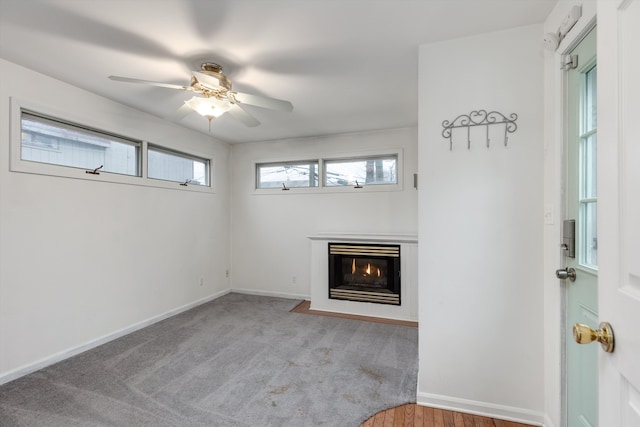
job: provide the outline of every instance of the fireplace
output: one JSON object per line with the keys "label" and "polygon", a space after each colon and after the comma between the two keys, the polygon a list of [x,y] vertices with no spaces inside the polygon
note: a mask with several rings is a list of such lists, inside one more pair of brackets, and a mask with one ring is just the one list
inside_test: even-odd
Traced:
{"label": "fireplace", "polygon": [[400,245],[339,243],[329,243],[329,299],[335,299],[396,305],[400,305]]}

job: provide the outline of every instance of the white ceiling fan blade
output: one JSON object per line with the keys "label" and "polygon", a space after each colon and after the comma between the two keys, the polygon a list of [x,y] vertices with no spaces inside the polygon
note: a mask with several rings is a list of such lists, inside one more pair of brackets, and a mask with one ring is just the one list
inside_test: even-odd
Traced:
{"label": "white ceiling fan blade", "polygon": [[184,90],[190,91],[193,89],[189,86],[183,86],[165,83],[146,80],[125,77],[115,76],[109,76],[108,78],[115,81],[142,84],[173,89]]}
{"label": "white ceiling fan blade", "polygon": [[288,101],[271,98],[262,96],[243,93],[233,92],[233,96],[235,100],[241,103],[252,105],[265,108],[289,112],[293,111],[293,105]]}
{"label": "white ceiling fan blade", "polygon": [[184,104],[176,110],[166,118],[171,121],[176,122],[178,122],[185,118],[185,117],[193,111],[188,105]]}
{"label": "white ceiling fan blade", "polygon": [[196,71],[191,71],[199,83],[209,89],[215,90],[220,89],[221,85],[219,80],[217,77],[204,73]]}
{"label": "white ceiling fan blade", "polygon": [[257,119],[252,116],[236,104],[231,104],[231,108],[227,112],[233,116],[233,117],[239,120],[244,124],[249,127],[254,127],[259,125],[261,123]]}

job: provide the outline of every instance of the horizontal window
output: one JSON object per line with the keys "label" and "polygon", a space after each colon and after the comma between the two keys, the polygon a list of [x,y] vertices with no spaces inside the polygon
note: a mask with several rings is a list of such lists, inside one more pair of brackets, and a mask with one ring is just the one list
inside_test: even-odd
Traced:
{"label": "horizontal window", "polygon": [[366,185],[397,184],[397,155],[388,156],[357,158],[326,160],[324,162],[324,186],[357,186]]}
{"label": "horizontal window", "polygon": [[68,122],[43,116],[27,111],[21,111],[21,145],[20,156],[22,160],[91,170],[98,169],[102,172],[106,172],[134,176],[141,176],[140,159],[141,141],[137,141],[99,131]]}
{"label": "horizontal window", "polygon": [[322,192],[331,192],[370,191],[377,192],[402,191],[402,177],[399,170],[402,166],[402,149],[383,152],[370,151],[363,153],[354,153],[341,157],[306,160],[284,161],[256,163],[256,190],[268,190],[257,192],[264,194],[274,194],[274,190],[298,189],[298,191],[279,193],[284,194]]}
{"label": "horizontal window", "polygon": [[200,158],[183,153],[149,145],[147,150],[148,156],[148,165],[147,176],[150,178],[177,182],[183,184],[191,184],[205,186],[210,186],[209,175],[210,164],[209,160]]}
{"label": "horizontal window", "polygon": [[[17,172],[114,183],[208,193],[214,193],[212,181],[213,159],[201,154],[174,150],[173,147],[162,147],[146,141],[120,135],[115,132],[104,131],[103,123],[90,117],[67,119],[65,112],[11,97],[10,152],[10,171]],[[85,118],[88,124],[82,122]]]}
{"label": "horizontal window", "polygon": [[258,189],[281,188],[293,188],[318,187],[318,161],[308,161],[256,164],[256,186]]}

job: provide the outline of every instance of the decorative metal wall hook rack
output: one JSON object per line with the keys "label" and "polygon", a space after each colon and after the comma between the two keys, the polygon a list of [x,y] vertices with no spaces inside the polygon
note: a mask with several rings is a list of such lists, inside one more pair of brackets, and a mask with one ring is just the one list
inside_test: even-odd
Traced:
{"label": "decorative metal wall hook rack", "polygon": [[443,127],[442,136],[450,141],[450,150],[452,150],[453,142],[453,129],[458,128],[467,128],[467,148],[470,149],[471,143],[471,127],[481,126],[485,126],[486,130],[486,144],[487,148],[490,146],[489,127],[495,125],[504,125],[504,145],[507,146],[508,138],[508,133],[514,133],[517,129],[516,121],[518,117],[517,113],[512,113],[507,117],[501,113],[496,111],[487,112],[486,110],[475,110],[466,115],[461,115],[457,117],[452,121],[445,120],[441,123]]}

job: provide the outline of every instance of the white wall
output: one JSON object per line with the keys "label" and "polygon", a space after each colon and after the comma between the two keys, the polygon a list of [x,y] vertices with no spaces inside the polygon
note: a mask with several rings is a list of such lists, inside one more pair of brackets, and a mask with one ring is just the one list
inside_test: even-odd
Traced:
{"label": "white wall", "polygon": [[[419,319],[420,327],[418,395],[419,403],[538,423],[544,421],[543,309],[543,77],[542,26],[535,25],[421,46],[419,66],[419,173]],[[486,148],[482,130],[476,133],[469,151],[464,137],[454,141],[453,152],[442,134],[442,122],[478,109],[496,110],[505,114],[518,113],[517,131],[511,135],[506,149],[495,135],[490,148]]]}
{"label": "white wall", "polygon": [[[562,221],[564,217],[564,207],[562,203],[562,194],[564,183],[562,163],[564,147],[563,132],[564,121],[563,92],[564,73],[560,68],[560,55],[569,51],[581,38],[586,30],[594,23],[596,11],[596,0],[583,0],[579,3],[582,7],[582,16],[573,29],[569,32],[556,51],[546,50],[544,61],[544,144],[545,148],[544,167],[544,204],[547,217],[544,228],[544,303],[545,321],[544,325],[545,343],[545,412],[547,417],[545,427],[561,426],[565,416],[563,405],[563,389],[562,350],[564,346],[562,331],[564,327],[565,283],[560,282],[554,275],[555,270],[562,267],[564,262],[560,248]],[[572,0],[560,0],[544,24],[544,33],[555,32],[572,6],[579,4]]]}
{"label": "white wall", "polygon": [[[295,139],[232,145],[233,193],[232,236],[232,289],[243,291],[293,297],[308,298],[310,293],[310,243],[308,236],[323,232],[415,234],[417,230],[417,192],[413,186],[413,174],[417,172],[417,128],[406,128],[393,130],[335,135],[315,138]],[[326,191],[303,192],[298,190],[270,192],[266,194],[255,191],[255,162],[306,160],[321,157],[336,157],[360,154],[364,151],[402,149],[404,162],[402,166],[404,186],[402,191],[370,192],[356,190],[338,193]]]}
{"label": "white wall", "polygon": [[[228,291],[229,285],[224,273],[230,264],[229,241],[229,147],[212,139],[134,110],[5,61],[0,59],[0,294],[0,383],[177,310]],[[9,96],[17,97],[80,119],[86,124],[158,144],[212,156],[215,160],[215,194],[9,172]]]}

